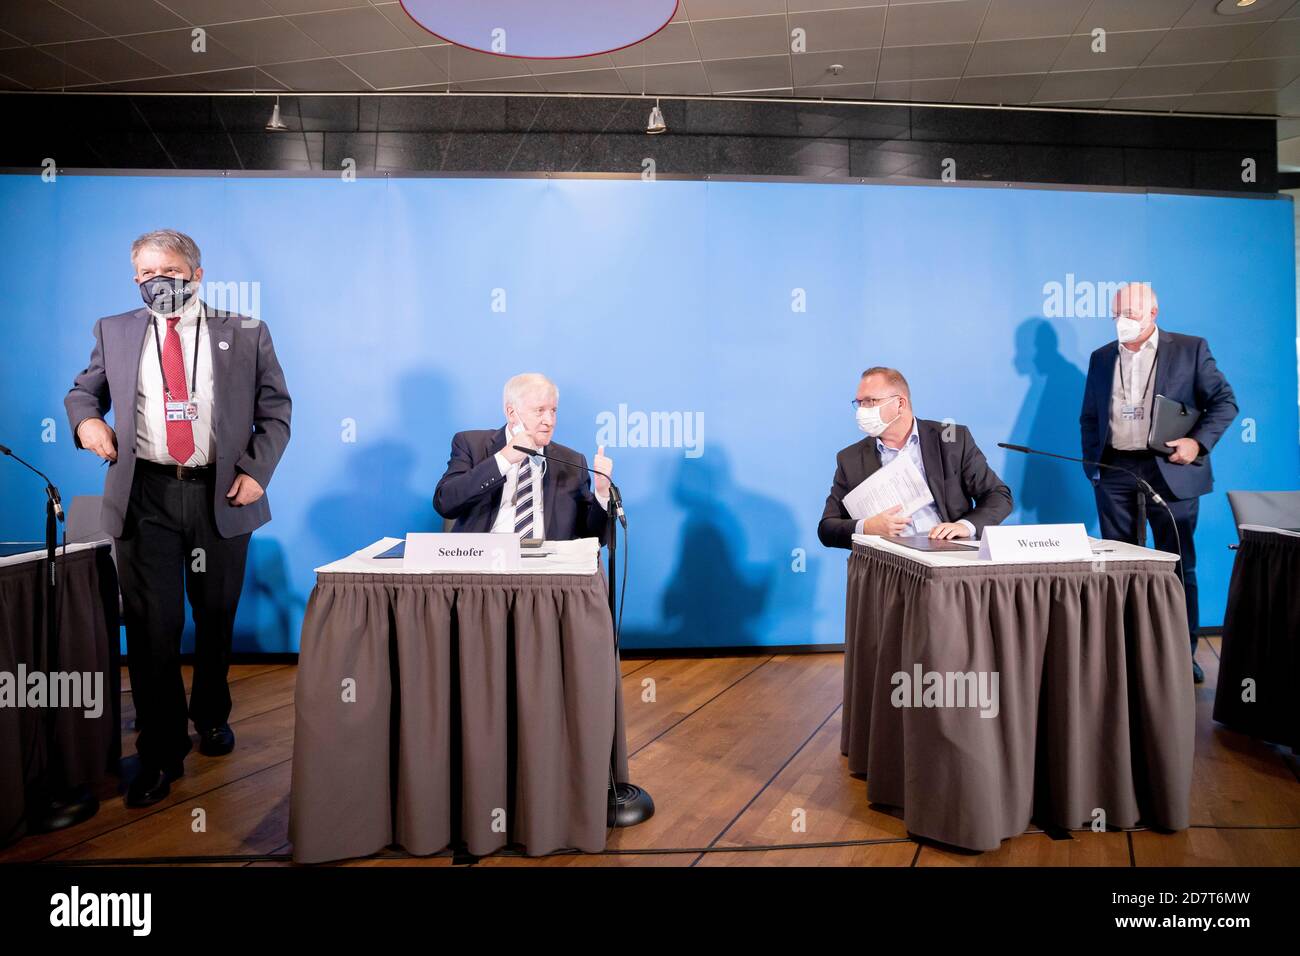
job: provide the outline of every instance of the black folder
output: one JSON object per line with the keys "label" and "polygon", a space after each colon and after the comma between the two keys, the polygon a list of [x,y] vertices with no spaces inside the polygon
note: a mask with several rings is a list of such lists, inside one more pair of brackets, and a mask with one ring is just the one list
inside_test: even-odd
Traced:
{"label": "black folder", "polygon": [[1148,442],[1149,449],[1167,457],[1173,454],[1173,449],[1167,446],[1166,442],[1186,437],[1195,426],[1201,415],[1200,411],[1182,403],[1158,394],[1153,398],[1152,419]]}

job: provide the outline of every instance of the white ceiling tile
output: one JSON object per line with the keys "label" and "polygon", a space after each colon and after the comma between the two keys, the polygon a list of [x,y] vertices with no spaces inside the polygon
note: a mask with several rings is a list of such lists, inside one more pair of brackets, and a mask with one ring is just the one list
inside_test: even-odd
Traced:
{"label": "white ceiling tile", "polygon": [[976,43],[967,66],[965,75],[972,76],[995,75],[1006,75],[1020,73],[1041,73],[1050,70],[1057,60],[1067,41],[1066,36],[1041,38],[1006,40]]}
{"label": "white ceiling tile", "polygon": [[1054,68],[1060,70],[1075,70],[1108,69],[1137,66],[1144,60],[1164,35],[1163,30],[1146,30],[1131,32],[1108,32],[1104,37],[1104,50],[1094,50],[1097,41],[1089,34],[1071,37],[1066,44]]}
{"label": "white ceiling tile", "polygon": [[1108,104],[1108,108],[1135,111],[1143,111],[1166,112],[1175,110],[1181,103],[1187,99],[1187,94],[1144,97],[1113,97]]}
{"label": "white ceiling tile", "polygon": [[377,10],[372,6],[291,17],[291,22],[333,54],[338,55],[406,48],[414,44]]}
{"label": "white ceiling tile", "polygon": [[697,61],[672,64],[629,67],[620,69],[626,88],[630,93],[637,94],[644,90],[665,95],[705,95],[711,93],[703,64]]}
{"label": "white ceiling tile", "polygon": [[788,9],[791,14],[809,11],[820,11],[850,8],[883,8],[889,6],[889,0],[788,0]]}
{"label": "white ceiling tile", "polygon": [[258,64],[325,57],[329,52],[285,18],[273,18],[216,25],[208,28],[208,36],[251,64]]}
{"label": "white ceiling tile", "polygon": [[1240,113],[1249,113],[1265,99],[1265,94],[1255,91],[1253,92],[1220,92],[1196,94],[1189,97],[1179,105],[1178,111],[1183,112]]}
{"label": "white ceiling tile", "polygon": [[880,100],[942,102],[950,102],[959,82],[955,77],[944,79],[926,79],[878,82],[875,86],[875,99]]}
{"label": "white ceiling tile", "polygon": [[1166,96],[1185,95],[1195,91],[1218,71],[1220,64],[1194,64],[1176,66],[1142,67],[1136,70],[1116,94],[1121,97]]}
{"label": "white ceiling tile", "polygon": [[264,67],[266,72],[292,89],[312,91],[332,91],[357,89],[361,81],[337,60],[332,58],[298,61],[271,65]]}
{"label": "white ceiling tile", "polygon": [[1133,67],[1128,69],[1094,70],[1050,73],[1043,81],[1036,94],[1035,101],[1052,101],[1106,99],[1114,95],[1133,71]]}
{"label": "white ceiling tile", "polygon": [[701,59],[692,34],[692,25],[684,21],[676,21],[646,40],[610,54],[617,66],[639,66],[647,64],[672,63]]}
{"label": "white ceiling tile", "polygon": [[133,0],[126,2],[119,0],[57,0],[58,6],[93,24],[109,34],[116,36],[185,27],[186,22],[169,10],[152,0]]}
{"label": "white ceiling tile", "polygon": [[45,0],[29,0],[21,4],[10,2],[0,3],[0,29],[32,44],[85,39],[104,36],[106,32]]}
{"label": "white ceiling tile", "polygon": [[824,85],[805,87],[795,87],[795,95],[803,97],[817,97],[859,99],[873,99],[875,87],[873,83],[860,83],[858,84]]}
{"label": "white ceiling tile", "polygon": [[[192,24],[204,25],[275,16],[278,12],[267,4],[266,0],[166,0],[166,6],[171,10]],[[339,2],[337,6],[343,6],[344,2]]]}
{"label": "white ceiling tile", "polygon": [[706,61],[704,65],[713,93],[734,92],[787,88],[792,87],[790,55],[770,56]]}
{"label": "white ceiling tile", "polygon": [[1030,102],[1046,74],[1022,74],[1011,76],[990,76],[966,77],[961,80],[953,97],[953,102],[984,103],[1003,103],[1018,104]]}
{"label": "white ceiling tile", "polygon": [[786,16],[780,15],[708,21],[692,24],[692,30],[696,44],[703,59],[709,60],[788,53],[790,49],[790,37],[786,29]]}
{"label": "white ceiling tile", "polygon": [[1078,25],[1077,32],[1090,34],[1094,28],[1102,28],[1109,33],[1113,32],[1168,28],[1172,27],[1192,5],[1193,0],[1094,0]]}
{"label": "white ceiling tile", "polygon": [[1072,34],[1092,0],[992,0],[980,33],[980,41],[1066,35]]}
{"label": "white ceiling tile", "polygon": [[1144,65],[1169,65],[1230,60],[1257,38],[1267,27],[1262,23],[1246,23],[1211,27],[1179,28],[1168,31],[1150,53]]}
{"label": "white ceiling tile", "polygon": [[527,58],[521,59],[531,73],[538,76],[554,73],[563,73],[613,69],[616,65],[610,54],[602,53],[591,56],[574,58]]}
{"label": "white ceiling tile", "polygon": [[1300,19],[1286,19],[1268,25],[1260,35],[1241,51],[1240,56],[1248,58],[1290,56],[1300,51]]}
{"label": "white ceiling tile", "polygon": [[168,71],[179,74],[229,69],[249,65],[248,61],[226,48],[210,35],[205,40],[202,53],[194,51],[194,41],[189,28],[136,35],[123,38],[121,42],[165,67]]}
{"label": "white ceiling tile", "polygon": [[450,62],[450,75],[453,81],[473,81],[491,78],[527,75],[532,75],[525,60],[499,56],[466,49],[452,44],[439,49],[438,57],[448,57]]}
{"label": "white ceiling tile", "polygon": [[279,14],[288,15],[326,11],[349,7],[366,7],[371,0],[266,0]]}
{"label": "white ceiling tile", "polygon": [[[875,83],[880,50],[843,50],[825,53],[792,54],[791,61],[793,71],[794,85],[806,87],[825,85],[840,85],[862,83]],[[834,64],[843,68],[837,75],[830,69]]]}
{"label": "white ceiling tile", "polygon": [[469,81],[456,81],[451,84],[451,91],[484,92],[543,92],[542,88],[536,77],[530,75],[510,77],[488,78]]}
{"label": "white ceiling tile", "polygon": [[445,82],[447,73],[439,62],[434,48],[419,48],[368,54],[352,55],[338,58],[344,66],[356,73],[376,89],[417,86]]}
{"label": "white ceiling tile", "polygon": [[106,82],[136,79],[160,75],[169,72],[167,68],[130,48],[117,39],[105,38],[41,47],[48,53],[76,68]]}
{"label": "white ceiling tile", "polygon": [[878,81],[911,80],[962,76],[973,44],[943,44],[911,47],[895,47],[882,50]]}
{"label": "white ceiling tile", "polygon": [[1238,60],[1226,64],[1203,85],[1198,92],[1209,93],[1256,90],[1277,90],[1286,87],[1300,75],[1300,55],[1282,58],[1247,60]]}
{"label": "white ceiling tile", "polygon": [[625,94],[629,92],[618,71],[614,68],[563,73],[546,74],[535,77],[546,92],[612,93]]}
{"label": "white ceiling tile", "polygon": [[96,78],[51,56],[40,48],[25,46],[0,51],[0,74],[7,76],[32,89],[58,88],[65,85],[77,85],[96,82]]}
{"label": "white ceiling tile", "polygon": [[375,7],[416,46],[444,45],[447,41],[437,36],[413,20],[398,1],[390,3],[376,3]]}
{"label": "white ceiling tile", "polygon": [[891,46],[971,42],[976,40],[989,0],[944,0],[944,2],[930,2],[890,6],[885,29],[885,46]]}
{"label": "white ceiling tile", "polygon": [[854,9],[833,10],[799,13],[792,12],[789,18],[790,30],[801,29],[805,30],[806,52],[852,49],[863,49],[881,46],[886,13],[886,7],[870,7]]}
{"label": "white ceiling tile", "polygon": [[685,7],[690,21],[696,21],[715,18],[746,17],[767,14],[785,14],[785,0],[680,0],[681,5]]}

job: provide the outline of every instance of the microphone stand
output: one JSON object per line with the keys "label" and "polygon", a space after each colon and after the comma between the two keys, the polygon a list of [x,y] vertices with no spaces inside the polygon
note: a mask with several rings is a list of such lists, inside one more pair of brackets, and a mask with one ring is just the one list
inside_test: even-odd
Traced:
{"label": "microphone stand", "polygon": [[[8,446],[0,445],[0,455],[8,456],[44,480],[46,497],[44,590],[45,594],[45,642],[33,635],[32,656],[40,672],[49,677],[57,666],[59,645],[57,603],[59,598],[57,564],[58,525],[66,520],[59,490],[45,474],[16,454]],[[28,804],[38,830],[45,832],[61,829],[90,818],[98,812],[98,801],[83,787],[68,788],[57,797],[53,796],[48,781],[38,778]],[[55,733],[55,708],[49,706],[38,737],[45,758],[42,762],[44,772],[49,773],[48,758],[53,749],[50,745]]]}
{"label": "microphone stand", "polygon": [[1123,472],[1131,476],[1139,486],[1141,492],[1137,496],[1137,513],[1135,522],[1134,543],[1145,548],[1146,532],[1146,496],[1165,508],[1174,531],[1179,553],[1177,568],[1180,580],[1185,588],[1181,556],[1181,542],[1176,522],[1171,508],[1163,498],[1148,482],[1135,472],[1122,466],[1034,449],[1024,446],[998,442],[996,446],[1019,453],[1039,455]]}
{"label": "microphone stand", "polygon": [[[609,514],[614,520],[608,521],[608,600],[611,616],[616,667],[619,660],[620,617],[617,610],[616,593],[616,555],[619,524],[626,530],[627,524],[620,491],[608,473],[591,468],[573,460],[552,456],[545,451],[512,444],[514,450],[584,470],[607,479],[609,483]],[[649,793],[639,786],[626,782],[619,782],[615,779],[614,770],[617,759],[617,733],[611,745],[610,768],[610,803],[608,817],[610,825],[619,828],[634,826],[650,818],[654,812],[654,803]],[[615,669],[616,713],[619,702],[616,696],[621,695],[621,674]],[[627,568],[624,573],[626,581]]]}

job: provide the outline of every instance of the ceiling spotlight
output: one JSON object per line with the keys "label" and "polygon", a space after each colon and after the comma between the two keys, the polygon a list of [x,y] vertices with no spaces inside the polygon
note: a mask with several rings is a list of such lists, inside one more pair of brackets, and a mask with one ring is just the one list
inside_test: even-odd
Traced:
{"label": "ceiling spotlight", "polygon": [[288,129],[287,125],[282,121],[279,102],[279,98],[277,95],[271,116],[265,127],[267,131],[283,131]]}
{"label": "ceiling spotlight", "polygon": [[1220,15],[1231,16],[1252,12],[1256,10],[1270,5],[1273,0],[1219,0],[1215,6],[1215,12]]}
{"label": "ceiling spotlight", "polygon": [[645,133],[652,135],[666,133],[667,127],[662,112],[660,108],[658,99],[656,99],[656,104],[651,110]]}

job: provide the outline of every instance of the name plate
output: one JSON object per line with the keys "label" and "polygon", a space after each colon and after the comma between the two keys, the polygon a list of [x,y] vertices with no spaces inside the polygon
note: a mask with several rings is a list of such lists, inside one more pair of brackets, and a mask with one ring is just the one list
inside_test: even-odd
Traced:
{"label": "name plate", "polygon": [[1085,525],[1078,523],[1011,526],[988,526],[984,528],[979,551],[979,558],[1002,562],[1081,561],[1092,561],[1093,557]]}
{"label": "name plate", "polygon": [[520,535],[501,533],[407,533],[403,561],[403,571],[444,572],[468,571],[509,572],[517,570],[520,562]]}

